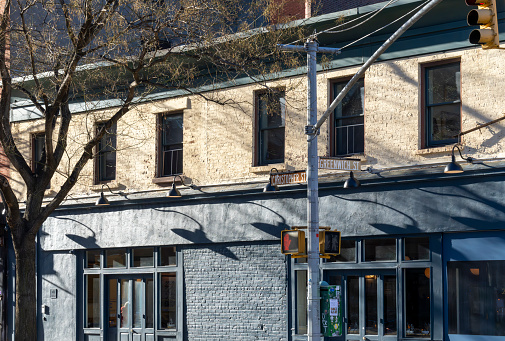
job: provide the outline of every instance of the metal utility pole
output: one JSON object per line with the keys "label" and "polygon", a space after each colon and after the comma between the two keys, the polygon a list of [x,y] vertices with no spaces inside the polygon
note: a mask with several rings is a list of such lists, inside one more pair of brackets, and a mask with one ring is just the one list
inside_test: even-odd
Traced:
{"label": "metal utility pole", "polygon": [[319,260],[319,216],[318,193],[318,166],[317,135],[312,135],[313,128],[317,121],[317,52],[339,54],[341,49],[333,48],[319,48],[313,37],[307,40],[304,46],[280,45],[279,48],[286,50],[307,52],[307,77],[308,81],[307,104],[307,125],[304,132],[307,134],[308,152],[307,183],[307,216],[308,238],[307,252],[308,258],[307,297],[308,337],[308,341],[317,341],[321,340],[320,322],[320,304],[319,283],[320,279]]}

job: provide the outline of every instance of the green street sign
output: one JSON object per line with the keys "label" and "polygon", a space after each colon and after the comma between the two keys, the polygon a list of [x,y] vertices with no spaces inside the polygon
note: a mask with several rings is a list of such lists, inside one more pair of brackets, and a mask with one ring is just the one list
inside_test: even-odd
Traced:
{"label": "green street sign", "polygon": [[332,286],[323,286],[320,288],[321,292],[321,330],[325,338],[326,337],[342,336],[342,298],[341,300],[342,293],[340,285],[334,285]]}

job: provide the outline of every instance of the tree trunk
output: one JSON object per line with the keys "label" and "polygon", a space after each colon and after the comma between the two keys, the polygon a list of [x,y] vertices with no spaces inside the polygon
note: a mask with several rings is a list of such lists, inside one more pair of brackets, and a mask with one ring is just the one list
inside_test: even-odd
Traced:
{"label": "tree trunk", "polygon": [[37,325],[36,316],[37,312],[36,295],[36,286],[35,282],[36,278],[35,270],[36,254],[36,245],[34,237],[27,235],[23,240],[22,244],[15,248],[16,272],[16,286],[15,297],[16,301],[15,312],[15,341],[35,341],[37,338]]}

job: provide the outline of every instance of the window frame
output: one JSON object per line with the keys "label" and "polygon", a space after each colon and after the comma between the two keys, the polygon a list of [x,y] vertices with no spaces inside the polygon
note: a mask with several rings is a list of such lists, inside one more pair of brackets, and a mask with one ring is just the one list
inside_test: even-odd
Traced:
{"label": "window frame", "polygon": [[[109,129],[102,137],[98,143],[96,147],[95,160],[95,184],[107,183],[116,180],[117,176],[117,123],[114,123]],[[105,171],[102,166],[107,154],[114,154],[114,176],[109,178],[102,175]],[[102,145],[106,140],[108,136],[114,136],[113,144],[114,145],[110,147],[114,149],[109,151],[107,146],[105,146],[107,149],[103,149]],[[100,130],[107,122],[97,122],[95,125],[95,132],[97,135]]]}
{"label": "window frame", "polygon": [[[330,116],[329,125],[329,140],[328,138],[329,146],[329,152],[331,156],[337,157],[341,157],[353,155],[364,155],[365,147],[365,110],[365,97],[366,95],[364,91],[363,96],[363,106],[361,115],[357,115],[346,117],[344,118],[350,118],[363,117],[363,151],[361,152],[341,154],[337,154],[337,141],[336,126],[337,122],[336,113],[337,107]],[[343,85],[347,84],[351,77],[347,77],[343,78],[335,79],[330,81],[330,105],[338,95],[335,90],[335,87],[339,85]],[[365,79],[364,77],[357,80],[363,82],[363,88],[365,85]]]}
{"label": "window frame", "polygon": [[[157,139],[157,143],[156,174],[158,178],[162,178],[171,177],[183,174],[184,168],[184,157],[183,159],[184,151],[184,117],[183,112],[174,112],[172,113],[163,113],[158,115],[157,122],[157,132],[158,130]],[[163,168],[164,162],[164,157],[163,159],[165,145],[163,143],[164,128],[163,119],[168,116],[180,116],[182,121],[182,140],[177,144],[166,145],[169,146],[173,146],[180,145],[181,161],[180,172],[175,173],[171,174],[165,173]]]}
{"label": "window frame", "polygon": [[[254,102],[255,104],[255,142],[254,165],[259,166],[265,166],[270,164],[285,163],[286,131],[286,91],[282,88],[278,88],[273,90],[276,92],[268,91],[258,91],[254,93],[255,98]],[[281,117],[282,125],[273,127],[261,128],[262,124],[260,108],[260,97],[266,95],[273,94],[276,93],[280,93],[279,102],[281,113]],[[262,134],[264,131],[276,129],[282,129],[283,131],[283,137],[282,158],[278,159],[267,160],[265,155],[263,155],[263,141]]]}
{"label": "window frame", "polygon": [[[453,144],[458,142],[458,137],[451,139],[436,141],[432,141],[430,137],[431,124],[430,121],[429,108],[450,104],[459,104],[460,120],[460,133],[462,130],[462,99],[461,92],[462,88],[461,71],[461,62],[460,58],[444,60],[423,64],[420,65],[420,74],[421,80],[420,84],[421,100],[421,149],[439,147]],[[427,74],[430,69],[439,68],[450,65],[453,64],[458,64],[460,74],[459,101],[435,103],[428,105],[427,101],[428,99],[428,79]]]}

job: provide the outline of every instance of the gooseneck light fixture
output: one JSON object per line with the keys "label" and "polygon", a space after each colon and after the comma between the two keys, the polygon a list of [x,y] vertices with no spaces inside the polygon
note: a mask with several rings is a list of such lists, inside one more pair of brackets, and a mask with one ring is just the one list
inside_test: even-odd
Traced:
{"label": "gooseneck light fixture", "polygon": [[456,162],[455,157],[455,152],[454,154],[455,149],[458,149],[459,154],[462,159],[469,163],[473,163],[474,159],[470,157],[466,158],[462,156],[461,149],[457,146],[459,145],[454,145],[452,149],[451,158],[451,162],[445,167],[444,172],[444,173],[451,174],[461,173],[463,172],[463,168]]}
{"label": "gooseneck light fixture", "polygon": [[272,173],[274,170],[277,174],[278,172],[279,171],[275,168],[272,168],[269,173],[270,175],[268,184],[264,187],[263,192],[274,192],[279,191],[279,190],[278,186],[272,184]]}
{"label": "gooseneck light fixture", "polygon": [[360,182],[355,178],[353,173],[351,170],[349,179],[346,180],[344,184],[344,188],[355,188],[360,186]]}
{"label": "gooseneck light fixture", "polygon": [[181,180],[182,185],[186,186],[185,185],[183,178],[179,175],[175,175],[173,179],[172,187],[167,194],[167,197],[179,198],[183,196],[181,195],[180,191],[176,188],[175,182],[177,177]]}
{"label": "gooseneck light fixture", "polygon": [[98,206],[105,206],[110,205],[110,203],[106,198],[103,190],[105,185],[107,187],[112,194],[114,194],[111,190],[108,185],[104,184],[102,184],[100,196],[96,202],[95,205]]}

